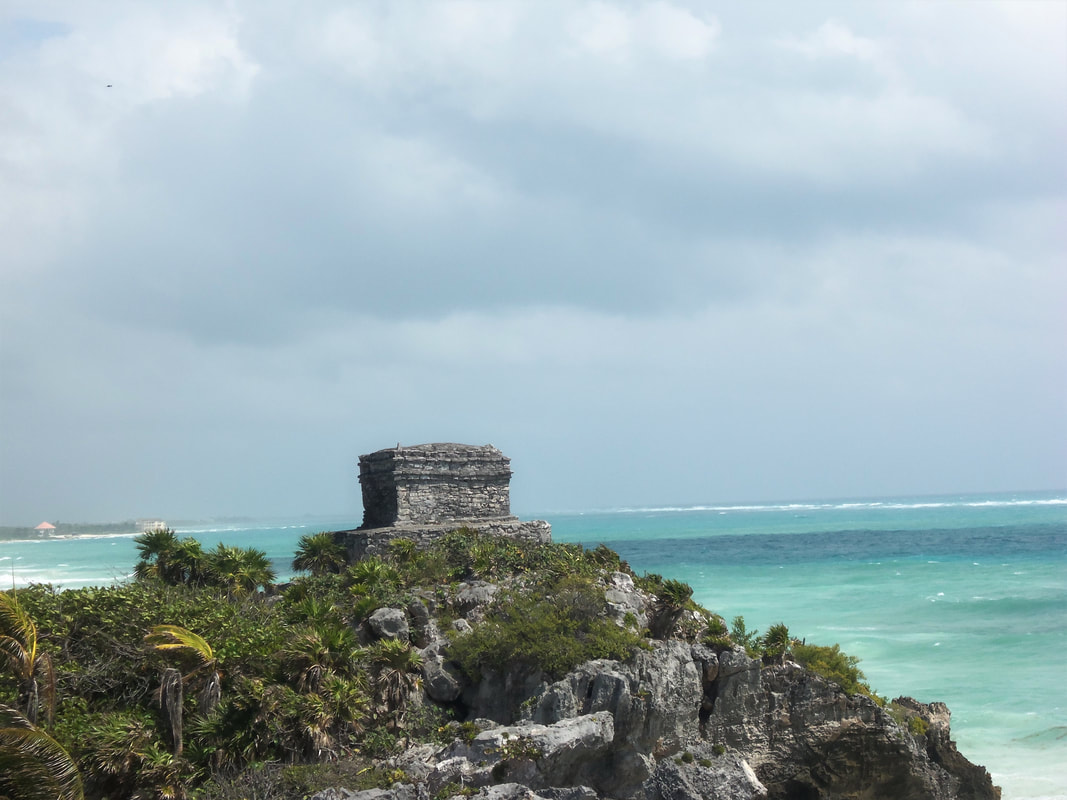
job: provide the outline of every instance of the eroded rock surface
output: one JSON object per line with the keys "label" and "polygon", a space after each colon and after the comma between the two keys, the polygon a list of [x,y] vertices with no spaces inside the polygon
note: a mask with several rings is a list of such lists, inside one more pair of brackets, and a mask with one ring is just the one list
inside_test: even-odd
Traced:
{"label": "eroded rock surface", "polygon": [[[474,682],[448,659],[449,640],[476,627],[503,587],[472,580],[438,599],[458,616],[439,630],[422,600],[407,607],[411,636],[420,646],[425,701],[443,705],[473,723],[464,738],[444,746],[417,744],[391,761],[411,781],[376,793],[337,794],[346,800],[440,800],[450,794],[494,800],[714,800],[996,800],[1000,795],[986,770],[968,761],[952,743],[948,707],[900,697],[885,709],[864,694],[849,695],[837,685],[793,663],[766,665],[740,648],[724,649],[677,640],[657,641],[625,661],[593,660],[556,679],[528,667],[498,672],[487,670]],[[650,601],[623,572],[604,578],[606,612],[621,625],[647,618]],[[400,635],[399,619],[393,614],[370,623],[378,636]]]}

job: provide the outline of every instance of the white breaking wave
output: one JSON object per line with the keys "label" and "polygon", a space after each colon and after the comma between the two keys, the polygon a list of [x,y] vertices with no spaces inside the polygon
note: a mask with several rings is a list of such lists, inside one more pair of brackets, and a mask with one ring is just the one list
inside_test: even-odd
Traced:
{"label": "white breaking wave", "polygon": [[635,514],[639,513],[736,512],[810,511],[913,510],[964,508],[1002,508],[1036,506],[1067,506],[1067,497],[1020,499],[1022,498],[970,500],[965,499],[941,500],[880,500],[837,502],[809,502],[748,504],[624,507],[605,510],[599,513]]}

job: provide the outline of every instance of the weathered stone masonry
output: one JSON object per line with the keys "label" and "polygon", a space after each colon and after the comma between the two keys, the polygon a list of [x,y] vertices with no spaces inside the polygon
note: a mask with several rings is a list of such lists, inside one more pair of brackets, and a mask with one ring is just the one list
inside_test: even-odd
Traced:
{"label": "weathered stone masonry", "polygon": [[490,519],[510,516],[509,482],[511,477],[510,460],[490,444],[480,447],[455,444],[431,444],[382,450],[360,457],[359,461],[364,511],[363,528],[383,527],[400,524],[439,523],[457,520]]}
{"label": "weathered stone masonry", "polygon": [[487,533],[543,542],[551,540],[549,523],[542,521],[521,521],[510,514],[510,460],[492,445],[478,446],[448,443],[438,443],[386,449],[360,456],[359,463],[364,510],[363,524],[358,529],[335,534],[345,545],[351,559],[382,553],[391,539],[408,538],[423,546],[458,527],[468,527]]}

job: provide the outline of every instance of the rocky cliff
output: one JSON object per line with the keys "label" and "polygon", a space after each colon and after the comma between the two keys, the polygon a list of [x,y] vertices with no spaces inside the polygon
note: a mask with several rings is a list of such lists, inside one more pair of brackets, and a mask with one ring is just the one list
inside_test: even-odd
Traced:
{"label": "rocky cliff", "polygon": [[[641,800],[795,798],[805,800],[987,800],[1001,796],[986,770],[964,759],[951,740],[947,707],[903,698],[884,705],[864,694],[854,694],[788,660],[768,665],[737,647],[717,647],[675,639],[656,641],[626,660],[590,660],[555,680],[528,665],[481,673],[475,681],[448,659],[450,640],[479,623],[499,592],[493,584],[461,584],[446,599],[457,615],[444,633],[424,602],[378,614],[366,634],[378,637],[402,636],[420,644],[423,663],[422,702],[449,706],[466,724],[452,723],[456,737],[447,745],[413,745],[391,760],[408,777],[391,788],[356,792],[340,788],[318,793],[315,800],[426,800],[468,795],[491,800],[591,800],[602,797]],[[603,583],[605,615],[647,621],[654,599],[635,588],[629,575],[616,573]]]}

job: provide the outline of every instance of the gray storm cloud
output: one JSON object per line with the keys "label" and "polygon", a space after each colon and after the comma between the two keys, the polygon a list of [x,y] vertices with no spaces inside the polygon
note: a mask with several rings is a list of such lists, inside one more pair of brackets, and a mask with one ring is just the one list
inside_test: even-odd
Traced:
{"label": "gray storm cloud", "polygon": [[0,24],[0,521],[356,511],[353,465],[356,454],[399,441],[493,441],[516,461],[515,502],[532,510],[668,502],[1060,487],[1067,483],[1067,366],[1063,352],[1065,178],[1067,3],[780,3],[753,9],[678,2],[316,4],[313,9],[282,3],[39,3],[15,5]]}

